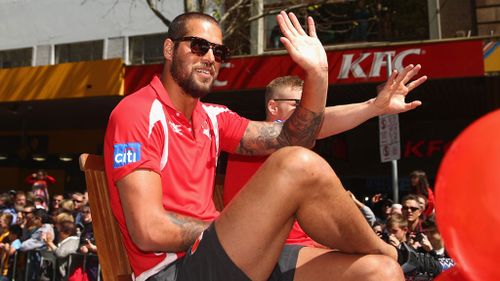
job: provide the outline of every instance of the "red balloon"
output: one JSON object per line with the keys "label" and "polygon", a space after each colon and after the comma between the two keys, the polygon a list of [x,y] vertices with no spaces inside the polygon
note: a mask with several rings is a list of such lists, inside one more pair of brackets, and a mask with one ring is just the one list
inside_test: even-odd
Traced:
{"label": "red balloon", "polygon": [[467,280],[495,281],[500,280],[500,266],[498,262],[500,255],[500,211],[498,207],[500,196],[500,110],[496,110],[477,120],[463,131],[455,140],[447,152],[441,164],[436,181],[436,209],[437,221],[446,247],[450,255],[458,265],[463,276]]}
{"label": "red balloon", "polygon": [[465,278],[459,267],[455,267],[445,271],[438,275],[439,276],[433,280],[435,281],[472,281]]}

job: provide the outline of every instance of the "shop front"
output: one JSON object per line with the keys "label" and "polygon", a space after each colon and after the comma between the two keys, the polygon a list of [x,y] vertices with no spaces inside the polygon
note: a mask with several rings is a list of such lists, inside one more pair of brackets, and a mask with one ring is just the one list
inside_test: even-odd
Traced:
{"label": "shop front", "polygon": [[[60,189],[76,190],[84,187],[76,159],[81,152],[102,153],[102,141],[109,113],[121,98],[146,85],[154,75],[161,73],[162,64],[126,66],[119,60],[100,61],[64,64],[52,66],[0,70],[0,141],[3,145],[0,153],[7,156],[7,160],[0,160],[0,179],[2,188],[21,187],[25,174],[41,166],[58,175],[61,180]],[[480,116],[500,106],[500,80],[498,76],[484,74],[486,61],[483,50],[486,45],[482,39],[414,42],[404,44],[372,43],[368,46],[326,48],[329,61],[329,91],[327,105],[333,105],[364,101],[376,95],[376,86],[387,79],[388,57],[396,70],[405,65],[420,63],[423,67],[420,73],[429,77],[428,81],[409,96],[409,100],[420,99],[424,104],[414,111],[400,115],[401,147],[401,158],[398,162],[402,188],[404,188],[406,175],[413,169],[424,169],[433,177],[450,142],[469,124]],[[213,90],[203,101],[223,104],[245,117],[264,120],[264,88],[275,77],[286,75],[303,76],[302,72],[283,51],[259,56],[234,58],[222,66]],[[318,142],[315,149],[334,167],[347,187],[363,194],[390,188],[390,165],[380,162],[377,119],[373,119],[353,130]],[[50,161],[38,162],[32,160],[33,154],[46,154]],[[72,161],[62,162],[58,159],[64,154],[72,157]],[[496,49],[488,56],[495,63]],[[225,163],[221,163],[219,174],[224,174]],[[487,74],[498,71],[491,67]]]}

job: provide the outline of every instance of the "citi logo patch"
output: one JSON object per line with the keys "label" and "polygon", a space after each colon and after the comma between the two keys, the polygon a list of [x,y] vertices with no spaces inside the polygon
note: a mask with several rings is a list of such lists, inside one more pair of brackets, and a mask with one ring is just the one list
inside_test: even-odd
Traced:
{"label": "citi logo patch", "polygon": [[127,164],[136,162],[141,160],[141,143],[132,142],[134,143],[116,144],[114,146],[113,168],[121,167]]}

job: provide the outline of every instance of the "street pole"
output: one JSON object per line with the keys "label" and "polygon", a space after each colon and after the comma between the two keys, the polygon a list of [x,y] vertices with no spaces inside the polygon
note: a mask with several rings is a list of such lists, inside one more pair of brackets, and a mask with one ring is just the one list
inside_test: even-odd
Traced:
{"label": "street pole", "polygon": [[393,201],[394,203],[398,203],[399,201],[399,197],[398,178],[398,167],[397,160],[393,160],[391,161],[392,169],[392,177],[393,195]]}
{"label": "street pole", "polygon": [[[397,160],[393,159],[395,160],[391,160],[392,172],[392,182],[393,196],[393,200],[394,204],[399,202],[399,197],[398,176],[398,164]],[[390,54],[387,54],[387,74],[388,80],[390,76],[391,78],[392,70],[392,58]]]}

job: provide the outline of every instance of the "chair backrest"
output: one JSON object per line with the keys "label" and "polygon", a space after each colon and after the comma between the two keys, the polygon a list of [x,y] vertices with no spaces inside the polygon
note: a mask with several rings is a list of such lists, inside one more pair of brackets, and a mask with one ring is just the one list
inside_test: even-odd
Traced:
{"label": "chair backrest", "polygon": [[214,202],[215,206],[218,211],[222,211],[224,207],[223,196],[223,190],[224,186],[223,185],[224,181],[224,177],[225,176],[217,174],[216,177],[214,188],[213,196],[212,198]]}
{"label": "chair backrest", "polygon": [[132,280],[132,272],[122,238],[119,227],[111,210],[108,191],[106,178],[104,168],[104,161],[102,156],[87,154],[80,155],[80,168],[85,174],[86,183],[89,199],[89,203],[92,214],[94,234],[98,251],[98,256],[102,271],[104,281],[119,281]]}

